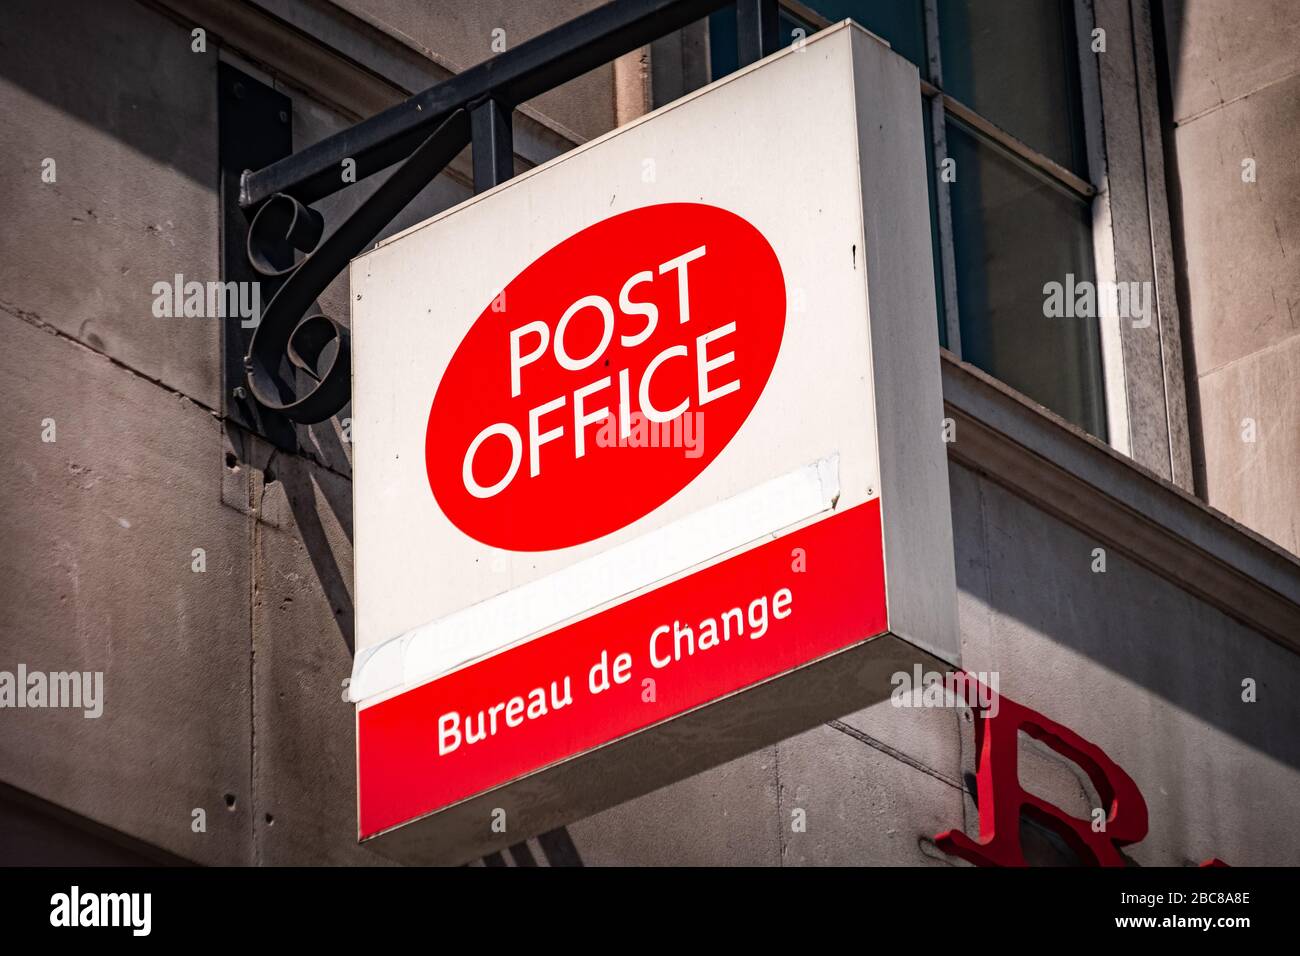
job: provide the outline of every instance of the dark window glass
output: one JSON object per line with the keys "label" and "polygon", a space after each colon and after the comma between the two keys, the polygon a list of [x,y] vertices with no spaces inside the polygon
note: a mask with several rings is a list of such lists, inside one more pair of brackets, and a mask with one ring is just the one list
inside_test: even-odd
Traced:
{"label": "dark window glass", "polygon": [[[805,6],[833,22],[852,19],[887,41],[893,49],[919,66],[926,58],[926,22],[922,8],[922,0],[819,0]],[[714,80],[736,71],[736,7],[727,6],[708,16],[708,53]],[[783,7],[781,11],[781,46],[788,47],[799,36],[812,36],[818,28],[802,21]]]}
{"label": "dark window glass", "polygon": [[949,155],[956,160],[956,181],[950,185],[962,357],[1096,436],[1106,436],[1097,317],[1050,318],[1045,315],[1045,284],[1095,281],[1089,206],[949,117],[946,134]]}
{"label": "dark window glass", "polygon": [[1084,143],[1078,61],[1073,18],[1073,0],[938,0],[939,30],[944,91],[1039,152],[1086,178],[1086,148]]}
{"label": "dark window glass", "polygon": [[[947,185],[952,209],[952,250],[962,357],[1091,433],[1104,438],[1106,429],[1098,324],[1095,312],[1055,318],[1045,314],[1047,283],[1094,282],[1090,203],[948,114],[944,120],[948,154],[956,163],[956,181]],[[1086,177],[1086,158],[1072,0],[937,0],[944,91],[1040,153]],[[922,67],[927,47],[923,0],[809,0],[805,5],[830,21],[851,18],[889,42],[895,51]],[[941,345],[948,344],[931,107],[923,101],[937,324]],[[715,79],[737,69],[735,10],[730,5],[710,17],[712,71]],[[809,25],[781,9],[782,45],[815,31]]]}
{"label": "dark window glass", "polygon": [[[804,5],[833,23],[850,17],[867,29],[888,41],[894,50],[919,66],[923,64],[925,56],[925,33],[922,0],[817,0]],[[734,6],[728,5],[710,16],[709,23],[712,77],[716,79],[735,71],[738,64],[736,53],[736,19]],[[780,8],[781,47],[789,46],[797,36],[809,36],[818,29],[806,23],[785,8]]]}
{"label": "dark window glass", "polygon": [[938,219],[936,176],[934,161],[932,116],[929,102],[923,100],[922,108],[926,155],[926,169],[932,242],[932,261],[934,277],[936,309],[940,343],[942,347],[948,348],[948,333],[945,312],[944,288]]}
{"label": "dark window glass", "polygon": [[[733,72],[738,68],[736,11],[734,5],[729,5],[709,16],[709,41],[711,76],[716,80]],[[780,8],[779,15],[780,44],[782,48],[790,46],[798,36],[808,37],[817,30],[795,17],[784,8]]]}
{"label": "dark window glass", "polygon": [[923,0],[815,0],[804,4],[831,22],[850,18],[890,43],[892,49],[920,67],[924,67],[926,52]]}

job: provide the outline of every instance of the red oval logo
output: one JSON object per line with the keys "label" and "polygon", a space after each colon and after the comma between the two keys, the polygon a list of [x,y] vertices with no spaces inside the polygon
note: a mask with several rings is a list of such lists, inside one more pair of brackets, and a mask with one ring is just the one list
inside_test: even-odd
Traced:
{"label": "red oval logo", "polygon": [[631,210],[590,226],[557,245],[528,266],[481,313],[453,355],[434,396],[426,436],[426,466],[431,489],[443,512],[462,532],[487,545],[517,551],[543,551],[577,545],[611,533],[652,511],[686,487],[722,452],[751,412],[773,369],[783,334],[786,304],[784,276],[772,247],[758,230],[736,214],[705,204],[671,203]]}

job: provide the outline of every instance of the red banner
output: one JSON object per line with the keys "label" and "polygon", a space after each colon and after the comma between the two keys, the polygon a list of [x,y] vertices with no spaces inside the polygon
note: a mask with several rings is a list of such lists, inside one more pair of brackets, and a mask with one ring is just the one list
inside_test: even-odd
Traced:
{"label": "red banner", "polygon": [[360,828],[362,839],[786,672],[887,630],[879,499],[874,499],[373,705],[358,710],[358,782]]}

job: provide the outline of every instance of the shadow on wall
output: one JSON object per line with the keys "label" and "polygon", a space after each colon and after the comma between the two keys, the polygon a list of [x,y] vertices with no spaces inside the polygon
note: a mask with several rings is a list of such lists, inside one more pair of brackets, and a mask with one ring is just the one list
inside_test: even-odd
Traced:
{"label": "shadow on wall", "polygon": [[[11,132],[24,126],[8,122],[25,111],[16,90],[55,107],[80,126],[111,132],[118,141],[205,186],[216,184],[216,56],[214,39],[204,54],[192,52],[187,30],[134,0],[8,0],[5,11],[6,24],[23,26],[21,31],[7,29],[0,37],[0,74],[12,87],[0,107]],[[49,46],[24,40],[34,36],[61,38],[58,47],[68,58],[64,63],[49,62]]]}
{"label": "shadow on wall", "polygon": [[[1184,738],[1192,728],[1136,691],[1137,687],[1288,767],[1300,769],[1300,698],[1287,690],[1300,685],[1300,658],[1109,548],[1104,572],[1093,571],[1095,542],[1084,533],[1047,515],[998,486],[956,465],[950,467],[956,552],[957,585],[963,601],[963,652],[967,668],[1001,667],[1003,693],[1068,724],[1079,714],[1113,714],[1117,730],[1160,759],[1178,760],[1213,737]],[[1244,703],[1242,680],[1255,681],[1256,701]],[[1109,672],[1105,674],[1077,664],[1078,654]],[[976,606],[989,610],[984,621],[977,621]],[[1045,641],[1060,651],[1043,654]]]}
{"label": "shadow on wall", "polygon": [[154,866],[191,866],[190,862],[160,849],[127,836],[16,788],[0,783],[0,866],[10,867],[47,866],[111,866],[115,867]]}
{"label": "shadow on wall", "polygon": [[318,488],[343,529],[350,549],[352,540],[352,517],[350,493],[342,482],[313,480],[312,472],[303,460],[292,456],[280,456],[281,470],[266,477],[269,482],[273,477],[281,481],[305,549],[310,558],[318,580],[329,604],[350,656],[355,655],[355,613],[348,583],[339,567],[320,519],[314,488]]}
{"label": "shadow on wall", "polygon": [[[353,524],[350,480],[298,455],[284,454],[266,442],[228,423],[226,433],[236,460],[245,462],[261,473],[263,486],[259,495],[258,511],[266,507],[271,485],[278,483],[292,515],[293,522],[350,657],[355,655],[355,611],[350,589]],[[332,542],[322,519],[322,499],[343,534],[343,540]],[[338,557],[341,552],[349,559],[347,569],[341,568]],[[318,428],[313,434],[319,439],[324,430]],[[275,524],[274,515],[263,515]],[[336,446],[337,438],[331,435]]]}

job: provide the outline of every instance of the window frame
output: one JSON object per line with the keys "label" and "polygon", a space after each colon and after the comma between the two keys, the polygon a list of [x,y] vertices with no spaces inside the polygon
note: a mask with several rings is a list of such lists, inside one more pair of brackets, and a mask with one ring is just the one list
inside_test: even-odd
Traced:
{"label": "window frame", "polygon": [[[1139,328],[1107,310],[1097,318],[1106,435],[1098,439],[1188,491],[1193,488],[1179,317],[1173,289],[1171,242],[1155,86],[1154,55],[1148,4],[1120,0],[1072,0],[1087,164],[1086,179],[1022,142],[944,90],[939,35],[938,0],[923,0],[927,62],[919,67],[922,103],[929,112],[939,239],[943,321],[949,351],[962,358],[951,200],[942,176],[942,161],[948,157],[946,127],[949,115],[1091,207],[1094,274],[1097,282],[1136,281],[1153,284],[1151,327]],[[782,8],[816,32],[832,23],[798,0],[781,0]],[[1107,53],[1092,52],[1093,30],[1105,29]]]}

